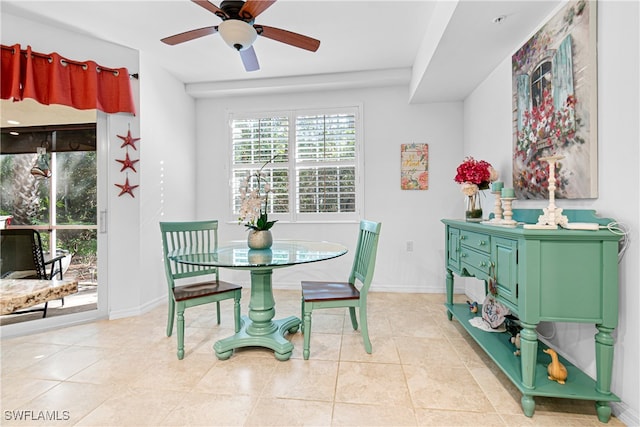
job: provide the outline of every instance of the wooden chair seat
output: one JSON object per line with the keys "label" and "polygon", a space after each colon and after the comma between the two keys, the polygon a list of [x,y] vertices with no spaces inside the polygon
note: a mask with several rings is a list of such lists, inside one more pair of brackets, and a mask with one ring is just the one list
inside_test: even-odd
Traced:
{"label": "wooden chair seat", "polygon": [[235,290],[242,290],[241,286],[232,283],[221,281],[215,282],[214,280],[209,282],[205,282],[179,286],[176,286],[173,290],[175,301],[183,301],[196,298],[219,294]]}
{"label": "wooden chair seat", "polygon": [[[304,359],[308,359],[310,354],[310,342],[312,315],[313,310],[321,309],[348,308],[352,325],[354,330],[358,329],[358,320],[356,313],[356,308],[360,319],[360,326],[366,352],[370,354],[372,350],[368,332],[367,317],[367,295],[373,276],[379,236],[381,224],[363,219],[360,223],[358,239],[351,271],[348,282],[316,281],[301,281],[302,295],[301,307],[302,317],[301,330],[304,334],[303,355]],[[356,287],[359,282],[361,287]]]}
{"label": "wooden chair seat", "polygon": [[305,302],[332,301],[359,299],[360,293],[355,286],[347,282],[334,282],[312,281],[303,281],[301,284],[302,288],[303,298]]}

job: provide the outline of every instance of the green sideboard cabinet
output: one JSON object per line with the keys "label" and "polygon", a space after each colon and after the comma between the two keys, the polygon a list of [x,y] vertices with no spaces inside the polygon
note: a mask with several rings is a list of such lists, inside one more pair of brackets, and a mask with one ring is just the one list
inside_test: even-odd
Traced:
{"label": "green sideboard cabinet", "polygon": [[[610,401],[621,401],[610,391],[614,350],[612,333],[618,322],[618,247],[621,236],[605,228],[614,220],[596,217],[593,210],[566,210],[562,212],[573,222],[599,223],[603,226],[598,231],[557,229],[553,230],[525,229],[520,225],[511,228],[486,224],[444,219],[446,230],[446,304],[449,320],[455,317],[522,393],[521,405],[526,416],[533,416],[536,396],[594,400],[598,417],[601,422],[608,422],[611,415]],[[547,379],[547,367],[551,359],[541,351],[547,347],[538,338],[536,328],[540,321],[594,323],[597,329],[595,336],[595,354],[597,377],[595,381],[560,356],[560,361],[567,367],[568,377],[564,385]],[[482,314],[472,314],[467,304],[453,304],[454,274],[485,280],[485,292],[489,282],[495,283],[493,293],[520,320],[521,356],[516,356],[508,333],[485,332],[471,325],[468,319]],[[515,209],[513,218],[520,223],[535,223],[542,211],[533,209]]]}

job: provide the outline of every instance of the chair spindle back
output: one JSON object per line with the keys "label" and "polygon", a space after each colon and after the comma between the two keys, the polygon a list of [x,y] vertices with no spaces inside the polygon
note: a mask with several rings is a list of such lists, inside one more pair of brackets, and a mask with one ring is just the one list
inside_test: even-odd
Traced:
{"label": "chair spindle back", "polygon": [[374,274],[378,243],[381,226],[381,223],[371,222],[373,221],[362,220],[360,223],[360,230],[352,269],[349,280],[350,283],[355,285],[355,279],[358,279],[362,284],[362,289],[365,295],[371,283]]}
{"label": "chair spindle back", "polygon": [[177,263],[168,258],[169,254],[179,250],[181,254],[190,255],[196,259],[198,255],[209,253],[216,251],[218,246],[218,235],[217,237],[218,224],[218,220],[209,220],[205,221],[179,222],[160,222],[163,245],[165,268],[166,274],[171,287],[175,286],[174,280],[205,275],[214,274],[217,282],[219,278],[218,268]]}

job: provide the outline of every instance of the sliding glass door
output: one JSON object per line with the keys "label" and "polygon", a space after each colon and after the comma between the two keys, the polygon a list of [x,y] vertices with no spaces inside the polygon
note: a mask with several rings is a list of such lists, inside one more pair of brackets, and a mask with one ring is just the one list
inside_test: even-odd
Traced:
{"label": "sliding glass door", "polygon": [[[96,111],[82,112],[65,107],[31,105],[33,112],[21,111],[13,114],[11,105],[6,108],[3,100],[2,139],[0,149],[0,215],[10,218],[11,228],[31,228],[39,230],[48,256],[64,255],[63,263],[64,277],[79,280],[79,292],[62,300],[50,302],[47,317],[98,309],[98,271],[99,151]],[[39,318],[32,315],[8,316],[1,318],[3,325]],[[22,110],[30,110],[28,105],[19,105]],[[64,113],[53,114],[49,107]]]}

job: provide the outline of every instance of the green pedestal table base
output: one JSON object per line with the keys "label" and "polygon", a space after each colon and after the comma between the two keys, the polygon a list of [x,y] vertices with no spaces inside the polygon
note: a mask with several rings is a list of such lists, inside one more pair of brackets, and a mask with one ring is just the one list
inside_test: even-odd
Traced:
{"label": "green pedestal table base", "polygon": [[299,318],[292,316],[282,319],[266,322],[254,323],[249,317],[243,316],[241,330],[233,336],[217,341],[213,347],[217,357],[220,360],[226,360],[232,355],[234,349],[242,347],[264,347],[272,349],[277,360],[285,361],[291,357],[294,346],[284,336],[286,332],[292,334],[298,331],[301,322]]}

